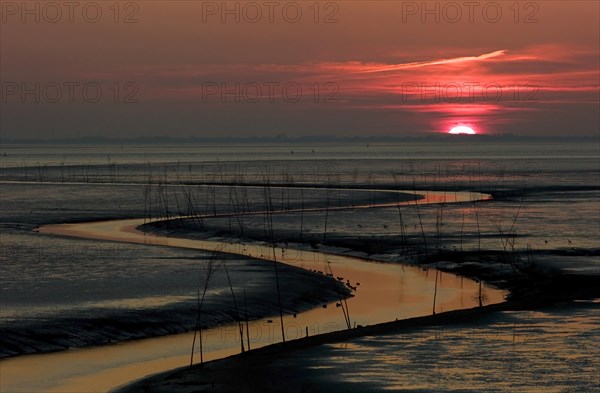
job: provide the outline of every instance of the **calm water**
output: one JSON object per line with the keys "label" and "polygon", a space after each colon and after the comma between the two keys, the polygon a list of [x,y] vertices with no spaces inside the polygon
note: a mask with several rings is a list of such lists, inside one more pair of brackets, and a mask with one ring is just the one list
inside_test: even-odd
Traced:
{"label": "calm water", "polygon": [[146,147],[114,146],[109,147],[3,146],[0,170],[3,180],[15,180],[55,182],[142,182],[167,177],[171,181],[263,181],[266,174],[271,181],[320,182],[336,182],[355,185],[372,184],[411,184],[416,181],[421,186],[443,184],[454,186],[465,183],[473,187],[486,185],[530,187],[536,185],[580,185],[598,181],[598,155],[600,151],[598,143],[530,143],[518,144],[468,143],[464,142],[454,144],[346,145],[333,144],[317,145],[300,145],[176,146]]}
{"label": "calm water", "polygon": [[283,390],[291,384],[286,369],[293,366],[296,371],[295,376],[302,376],[294,381],[296,386],[318,386],[321,391],[366,392],[370,393],[391,391],[412,392],[483,392],[506,393],[516,392],[531,393],[599,392],[600,388],[597,372],[600,365],[600,350],[597,345],[587,345],[598,340],[600,321],[600,304],[594,303],[555,306],[535,311],[500,312],[460,325],[428,327],[391,334],[364,337],[344,342],[303,349],[284,354],[277,361],[260,364],[253,371],[258,390]]}
{"label": "calm water", "polygon": [[[493,201],[479,203],[445,204],[402,208],[402,222],[395,207],[372,209],[330,211],[325,218],[323,211],[278,214],[273,217],[273,232],[282,241],[323,242],[323,236],[342,252],[350,245],[363,247],[363,255],[386,261],[407,261],[397,242],[401,233],[416,247],[425,239],[430,249],[507,250],[501,233],[515,233],[511,249],[547,251],[536,257],[536,262],[584,274],[599,273],[600,167],[598,144],[497,144],[463,143],[459,144],[357,145],[273,145],[132,147],[128,146],[94,147],[2,146],[0,210],[0,315],[4,332],[27,330],[31,335],[52,334],[46,327],[97,319],[154,321],[158,315],[185,316],[193,308],[199,270],[197,261],[208,256],[202,252],[54,237],[33,232],[38,225],[116,218],[150,218],[163,215],[213,214],[204,221],[206,235],[263,237],[265,222],[262,215],[236,215],[240,205],[247,211],[265,210],[265,187],[235,187],[230,184],[260,185],[265,182],[280,186],[269,189],[272,206],[277,210],[361,205],[395,201],[396,194],[384,191],[394,189],[492,192]],[[245,277],[255,299],[264,298],[265,268],[242,257],[233,259],[235,280]],[[216,281],[211,295],[226,297],[225,276]],[[148,330],[146,336],[168,331],[159,321],[157,330]],[[91,338],[101,324],[93,323],[86,327]]]}

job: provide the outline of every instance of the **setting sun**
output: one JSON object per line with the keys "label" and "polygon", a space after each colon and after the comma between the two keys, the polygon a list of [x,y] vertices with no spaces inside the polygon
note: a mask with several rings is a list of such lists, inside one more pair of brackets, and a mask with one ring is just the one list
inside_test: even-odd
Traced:
{"label": "setting sun", "polygon": [[460,134],[475,135],[476,133],[472,128],[465,126],[456,126],[449,131],[449,134]]}
{"label": "setting sun", "polygon": [[153,392],[382,391],[386,390],[491,392],[569,390],[600,393],[600,226],[600,132],[600,0],[397,0],[207,0],[203,1],[85,0],[0,0],[0,392]]}

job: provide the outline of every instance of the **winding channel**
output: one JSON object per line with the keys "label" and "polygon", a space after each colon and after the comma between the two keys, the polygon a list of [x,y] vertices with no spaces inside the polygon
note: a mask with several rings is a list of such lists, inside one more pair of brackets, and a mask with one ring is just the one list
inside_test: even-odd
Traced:
{"label": "winding channel", "polygon": [[[270,261],[274,260],[303,269],[325,271],[331,270],[334,275],[343,277],[357,286],[353,296],[346,301],[352,325],[366,325],[432,314],[434,288],[437,276],[436,312],[477,307],[479,284],[469,279],[451,274],[409,265],[384,263],[330,252],[296,248],[292,245],[285,249],[272,247],[263,243],[238,243],[215,240],[196,240],[150,235],[137,229],[145,219],[128,219],[70,224],[47,225],[38,229],[39,233],[70,237],[223,252]],[[91,348],[75,349],[54,353],[22,356],[1,361],[2,392],[79,392],[106,391],[148,375],[189,364],[189,355],[192,339],[192,332]],[[341,308],[334,303],[283,318],[284,328],[287,340],[346,328],[346,321]],[[204,361],[221,358],[241,352],[237,325],[227,325],[205,331]],[[255,348],[282,341],[279,318],[271,317],[249,322],[250,347]],[[401,191],[425,195],[417,204],[469,202],[490,199],[490,195],[472,192]],[[486,305],[504,301],[505,292],[491,287],[484,287]],[[399,204],[408,205],[416,203],[408,201]],[[391,204],[383,204],[369,207],[383,207]]]}

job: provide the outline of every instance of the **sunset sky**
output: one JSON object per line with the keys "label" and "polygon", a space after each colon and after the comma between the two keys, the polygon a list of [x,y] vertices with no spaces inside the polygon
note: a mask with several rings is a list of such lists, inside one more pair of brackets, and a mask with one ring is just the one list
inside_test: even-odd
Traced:
{"label": "sunset sky", "polygon": [[127,138],[150,136],[305,136],[323,134],[342,136],[415,136],[448,132],[454,125],[467,125],[481,134],[507,133],[530,136],[589,135],[598,134],[600,81],[599,66],[600,9],[597,1],[527,1],[427,2],[379,1],[295,2],[229,2],[224,8],[221,2],[187,1],[149,1],[121,2],[117,8],[113,1],[83,2],[69,10],[62,2],[28,2],[25,10],[22,2],[1,2],[1,138],[53,139],[92,136]]}

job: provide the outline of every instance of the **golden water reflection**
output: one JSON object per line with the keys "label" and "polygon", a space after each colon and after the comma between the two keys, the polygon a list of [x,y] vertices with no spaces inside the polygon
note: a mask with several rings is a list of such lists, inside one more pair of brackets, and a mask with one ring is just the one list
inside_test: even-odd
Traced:
{"label": "golden water reflection", "polygon": [[[277,261],[308,270],[328,272],[330,268],[335,277],[341,277],[356,289],[354,296],[347,300],[348,310],[352,325],[368,325],[432,313],[435,284],[437,278],[436,312],[475,307],[479,304],[479,284],[471,280],[432,269],[426,270],[413,266],[388,263],[379,263],[351,256],[336,255],[319,251],[273,248],[265,244],[247,244],[222,241],[173,238],[148,235],[135,229],[143,223],[143,218],[85,223],[52,225],[40,227],[39,233],[91,239],[155,245],[231,253],[270,261],[274,254]],[[143,376],[188,364],[192,335],[188,333],[86,349],[75,349],[59,353],[23,356],[2,361],[0,369],[3,392],[47,391],[56,392],[76,392],[105,391]],[[294,315],[284,316],[284,328],[287,340],[346,328],[346,322],[341,308],[334,303]],[[204,360],[216,359],[240,352],[239,333],[235,324],[205,331]],[[255,348],[282,341],[279,319],[272,317],[250,322],[250,346]],[[486,304],[503,302],[506,292],[483,285]],[[429,191],[427,200],[438,201],[442,198]]]}

